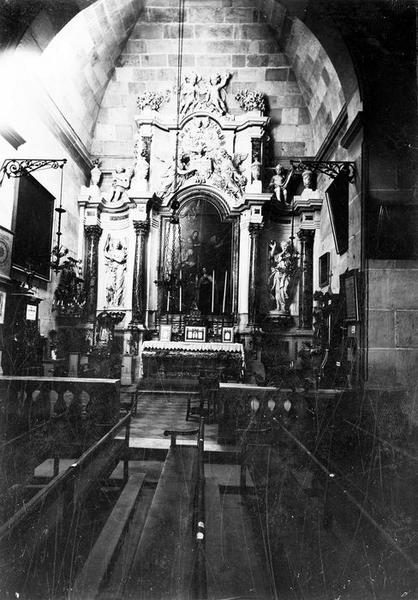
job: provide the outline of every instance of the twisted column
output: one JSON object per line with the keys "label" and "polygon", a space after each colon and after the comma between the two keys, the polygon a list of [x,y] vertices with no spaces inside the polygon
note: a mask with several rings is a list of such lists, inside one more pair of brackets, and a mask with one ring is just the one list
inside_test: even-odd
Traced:
{"label": "twisted column", "polygon": [[250,245],[250,261],[249,284],[249,323],[253,324],[255,322],[257,309],[256,296],[256,289],[257,271],[259,248],[259,235],[264,225],[260,223],[249,223]]}
{"label": "twisted column", "polygon": [[96,314],[97,302],[98,276],[98,245],[102,230],[99,225],[87,225],[84,230],[87,243],[85,262],[86,297],[86,312],[89,320],[93,320]]}
{"label": "twisted column", "polygon": [[313,286],[313,247],[315,230],[301,229],[297,234],[300,241],[300,252],[301,268],[299,290],[299,328],[306,329],[312,329]]}
{"label": "twisted column", "polygon": [[146,285],[145,252],[146,240],[149,230],[149,221],[134,221],[134,227],[136,235],[135,255],[133,279],[132,302],[132,322],[140,324],[144,324],[146,307]]}

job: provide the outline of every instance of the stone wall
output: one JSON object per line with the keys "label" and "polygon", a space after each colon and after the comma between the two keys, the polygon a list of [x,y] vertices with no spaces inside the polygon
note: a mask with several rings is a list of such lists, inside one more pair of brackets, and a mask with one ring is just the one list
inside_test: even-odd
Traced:
{"label": "stone wall", "polygon": [[43,53],[41,75],[46,88],[69,122],[82,142],[89,150],[93,130],[104,92],[114,69],[115,64],[125,43],[142,8],[142,0],[99,0],[76,15],[53,40]]}
{"label": "stone wall", "polygon": [[368,289],[368,383],[390,390],[401,385],[407,387],[409,394],[407,405],[404,409],[408,414],[411,422],[418,426],[417,383],[418,343],[418,313],[416,300],[418,296],[418,261],[404,261],[374,260],[369,262]]}
{"label": "stone wall", "polygon": [[[289,61],[276,40],[270,25],[263,22],[263,15],[256,5],[245,0],[206,0],[200,3],[189,0],[186,4],[184,32],[183,61],[183,72],[194,70],[205,75],[218,71],[232,73],[227,89],[227,103],[232,115],[240,110],[233,96],[238,90],[246,88],[262,91],[267,95],[272,123],[271,128],[275,157],[312,154],[312,133],[309,113]],[[137,96],[146,90],[164,90],[172,87],[176,80],[178,44],[178,10],[165,0],[148,0],[123,51],[103,99],[102,107],[98,116],[92,153],[102,156],[132,156],[133,127]]]}

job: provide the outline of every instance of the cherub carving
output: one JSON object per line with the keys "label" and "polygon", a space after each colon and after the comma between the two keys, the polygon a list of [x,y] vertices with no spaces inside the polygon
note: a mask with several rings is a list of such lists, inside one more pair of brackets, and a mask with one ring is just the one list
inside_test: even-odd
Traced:
{"label": "cherub carving", "polygon": [[183,83],[181,87],[181,95],[180,114],[187,114],[188,111],[196,106],[197,96],[197,85],[201,78],[195,73],[191,73],[190,75],[186,75]]}
{"label": "cherub carving", "polygon": [[207,84],[207,104],[212,108],[219,112],[223,115],[227,113],[227,110],[225,102],[221,96],[221,90],[226,84],[231,74],[229,72],[223,75],[216,73],[211,75]]}

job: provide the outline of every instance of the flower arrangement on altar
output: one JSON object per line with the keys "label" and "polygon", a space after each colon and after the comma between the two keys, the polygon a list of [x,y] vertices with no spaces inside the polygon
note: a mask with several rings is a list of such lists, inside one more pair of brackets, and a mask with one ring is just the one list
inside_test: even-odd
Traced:
{"label": "flower arrangement on altar", "polygon": [[252,111],[259,111],[263,114],[266,108],[265,104],[264,93],[247,89],[239,90],[235,95],[235,99],[238,103],[241,109],[247,112]]}

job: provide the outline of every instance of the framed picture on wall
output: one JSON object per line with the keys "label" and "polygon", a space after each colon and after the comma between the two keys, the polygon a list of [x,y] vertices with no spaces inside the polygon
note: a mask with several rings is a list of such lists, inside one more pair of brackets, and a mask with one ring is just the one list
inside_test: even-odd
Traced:
{"label": "framed picture on wall", "polygon": [[357,270],[348,271],[340,277],[343,284],[343,290],[345,301],[345,320],[349,322],[357,322],[360,320],[359,307],[359,276]]}
{"label": "framed picture on wall", "polygon": [[342,175],[336,177],[326,191],[326,197],[331,226],[333,235],[336,252],[341,255],[347,252],[348,246],[349,222],[349,211],[348,207],[349,201],[349,193],[348,180],[346,176]]}
{"label": "framed picture on wall", "polygon": [[328,285],[330,281],[330,254],[331,253],[327,252],[320,256],[319,261],[319,286],[324,287]]}
{"label": "framed picture on wall", "polygon": [[0,226],[0,276],[3,276],[9,279],[11,267],[12,250],[13,242],[13,236],[12,232]]}

